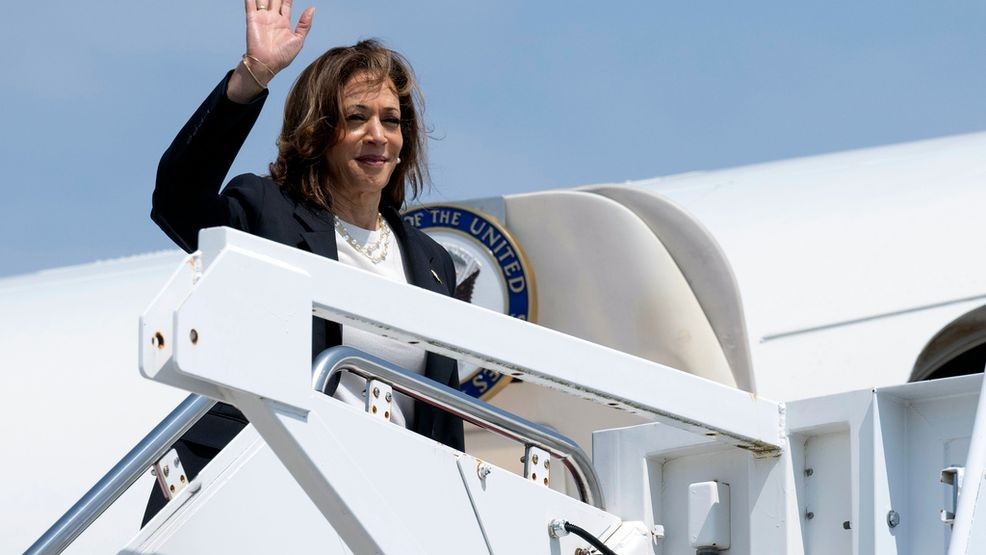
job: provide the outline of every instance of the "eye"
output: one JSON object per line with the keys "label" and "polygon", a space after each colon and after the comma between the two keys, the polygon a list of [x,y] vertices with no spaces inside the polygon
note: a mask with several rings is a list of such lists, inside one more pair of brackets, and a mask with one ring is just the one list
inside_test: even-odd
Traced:
{"label": "eye", "polygon": [[346,117],[346,121],[355,121],[357,122],[366,121],[367,118],[362,114],[358,113],[353,113],[355,114],[351,114]]}
{"label": "eye", "polygon": [[389,126],[394,127],[399,127],[401,123],[401,122],[400,118],[396,117],[388,117],[383,120],[384,123]]}

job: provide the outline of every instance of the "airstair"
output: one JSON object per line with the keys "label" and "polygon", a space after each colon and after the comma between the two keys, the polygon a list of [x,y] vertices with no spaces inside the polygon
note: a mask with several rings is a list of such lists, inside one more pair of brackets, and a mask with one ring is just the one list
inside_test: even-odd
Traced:
{"label": "airstair", "polygon": [[[986,463],[986,407],[980,407],[982,376],[970,376],[779,403],[646,360],[413,287],[407,287],[307,253],[226,228],[203,230],[199,251],[186,259],[140,320],[140,366],[143,376],[193,393],[27,552],[60,553],[152,464],[175,488],[173,499],[139,531],[121,531],[119,553],[442,553],[801,554],[986,554],[986,525],[975,519]],[[311,315],[377,333],[575,396],[644,416],[650,423],[594,432],[591,459],[576,443],[553,431],[349,348],[331,348],[310,364]],[[391,393],[405,393],[525,446],[525,469],[520,476],[389,423]],[[252,422],[194,480],[185,480],[168,449],[217,399],[238,407]],[[338,402],[322,392],[340,371],[365,376],[370,394],[366,411]],[[547,487],[549,473],[565,472],[575,485],[573,496]]]}

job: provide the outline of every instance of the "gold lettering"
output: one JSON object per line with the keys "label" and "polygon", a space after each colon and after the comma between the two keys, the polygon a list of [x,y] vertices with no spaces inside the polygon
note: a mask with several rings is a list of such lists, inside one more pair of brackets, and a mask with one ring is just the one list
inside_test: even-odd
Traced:
{"label": "gold lettering", "polygon": [[481,394],[486,392],[488,388],[488,384],[483,380],[483,375],[481,371],[475,375],[471,381],[474,386],[478,389]]}
{"label": "gold lettering", "polygon": [[508,246],[505,252],[496,259],[501,262],[506,258],[515,256],[515,255],[511,248]]}
{"label": "gold lettering", "polygon": [[492,227],[488,227],[482,236],[481,241],[487,244],[492,247],[493,244],[499,242],[501,239],[501,235],[495,233]]}
{"label": "gold lettering", "polygon": [[508,275],[520,270],[521,268],[519,262],[516,260],[507,265],[503,266],[503,271]]}
{"label": "gold lettering", "polygon": [[451,224],[456,227],[460,226],[459,225],[460,218],[461,214],[460,212],[455,212],[452,217]]}
{"label": "gold lettering", "polygon": [[523,291],[526,286],[526,281],[523,275],[518,277],[512,278],[508,281],[508,286],[510,290],[514,293],[519,293]]}
{"label": "gold lettering", "polygon": [[448,210],[442,210],[439,214],[439,223],[443,224],[447,224],[449,223],[451,214]]}
{"label": "gold lettering", "polygon": [[478,237],[482,232],[486,225],[483,221],[476,217],[470,224],[470,233]]}

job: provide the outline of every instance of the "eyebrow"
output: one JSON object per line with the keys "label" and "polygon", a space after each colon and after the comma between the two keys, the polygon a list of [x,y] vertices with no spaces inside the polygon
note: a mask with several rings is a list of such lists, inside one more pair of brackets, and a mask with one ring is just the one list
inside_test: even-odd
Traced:
{"label": "eyebrow", "polygon": [[[365,110],[369,108],[365,105],[361,104],[354,104],[345,106],[346,111],[357,109],[360,110]],[[383,109],[384,112],[391,112],[399,114],[400,112],[399,107],[389,106]]]}

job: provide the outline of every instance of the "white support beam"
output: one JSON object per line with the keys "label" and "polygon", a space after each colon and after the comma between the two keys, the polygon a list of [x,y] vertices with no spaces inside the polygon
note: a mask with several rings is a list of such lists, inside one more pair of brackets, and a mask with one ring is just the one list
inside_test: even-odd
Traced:
{"label": "white support beam", "polygon": [[[174,318],[175,356],[180,368],[219,383],[257,361],[277,366],[277,381],[263,376],[253,376],[257,386],[269,387],[277,400],[291,405],[297,392],[277,387],[278,382],[294,382],[308,375],[310,314],[409,342],[416,342],[433,351],[595,401],[649,416],[674,427],[714,438],[761,455],[777,455],[783,444],[783,418],[780,404],[678,370],[415,287],[396,283],[306,252],[226,228],[204,229],[200,237],[202,273],[191,286]],[[148,324],[142,333],[142,372],[151,377],[164,353],[154,353],[149,338],[154,331]],[[192,346],[187,338],[194,328],[202,339]],[[201,329],[205,322],[223,320],[218,328]],[[234,345],[242,345],[244,352],[230,353]],[[156,321],[166,327],[164,313]]]}
{"label": "white support beam", "polygon": [[960,490],[955,518],[951,534],[951,540],[947,551],[947,555],[964,555],[983,552],[986,547],[986,526],[982,525],[982,512],[986,506],[984,498],[986,494],[986,379],[981,386],[980,395],[964,472],[965,478]]}

